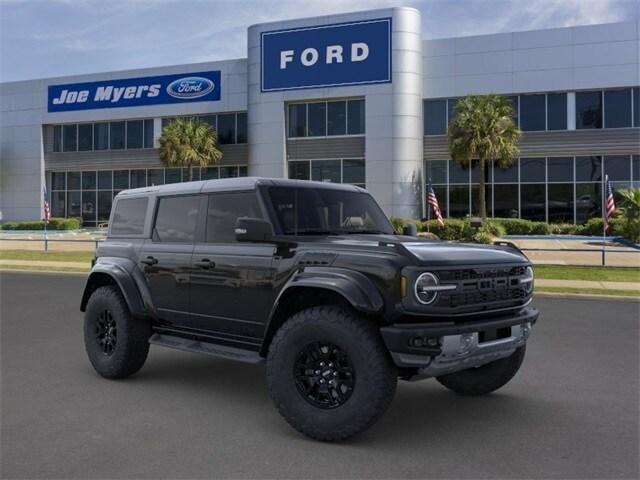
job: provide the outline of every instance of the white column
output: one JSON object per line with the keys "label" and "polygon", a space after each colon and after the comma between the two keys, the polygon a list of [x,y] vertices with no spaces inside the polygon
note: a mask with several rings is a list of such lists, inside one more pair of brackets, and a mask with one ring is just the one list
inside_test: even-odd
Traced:
{"label": "white column", "polygon": [[576,130],[576,111],[575,96],[575,92],[567,92],[567,130]]}

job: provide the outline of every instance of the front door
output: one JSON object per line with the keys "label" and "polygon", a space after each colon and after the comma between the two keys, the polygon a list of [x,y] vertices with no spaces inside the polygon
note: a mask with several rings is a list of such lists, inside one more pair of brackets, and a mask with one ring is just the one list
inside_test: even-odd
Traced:
{"label": "front door", "polygon": [[269,312],[270,298],[273,288],[273,266],[275,246],[267,243],[237,243],[235,239],[235,224],[238,217],[246,216],[256,218],[263,218],[255,190],[245,192],[215,193],[208,195],[208,200],[204,241],[196,243],[192,257],[190,307],[190,316],[193,327],[206,330],[221,340],[226,340],[248,346],[258,345],[263,335],[265,323]]}
{"label": "front door", "polygon": [[153,304],[159,317],[164,320],[174,324],[185,324],[188,320],[189,290],[189,275],[195,238],[200,200],[200,195],[183,195],[177,196],[160,197],[158,201],[152,239],[145,242],[140,252],[139,263],[147,280]]}

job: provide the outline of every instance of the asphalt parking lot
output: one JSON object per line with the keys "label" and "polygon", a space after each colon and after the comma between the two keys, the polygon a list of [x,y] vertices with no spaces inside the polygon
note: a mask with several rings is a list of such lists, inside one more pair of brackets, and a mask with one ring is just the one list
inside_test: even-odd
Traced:
{"label": "asphalt parking lot", "polygon": [[84,280],[83,276],[2,272],[0,276],[1,326],[1,478],[494,478],[639,478],[639,303],[541,298],[534,300],[542,315],[531,339],[523,368],[508,386],[493,395],[475,399],[458,397],[431,381],[399,384],[397,396],[387,414],[368,432],[344,444],[318,444],[299,435],[280,418],[267,395],[263,368],[153,347],[146,365],[135,377],[122,381],[106,381],[97,375],[86,360],[82,340],[82,316],[78,308]]}

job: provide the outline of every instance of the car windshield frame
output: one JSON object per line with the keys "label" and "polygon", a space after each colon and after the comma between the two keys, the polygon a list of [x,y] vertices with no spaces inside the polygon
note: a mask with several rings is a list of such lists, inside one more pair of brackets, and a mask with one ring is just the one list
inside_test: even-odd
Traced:
{"label": "car windshield frame", "polygon": [[[391,222],[371,195],[365,191],[307,186],[274,185],[261,189],[264,200],[267,205],[274,228],[279,235],[296,237],[314,235],[322,236],[360,234],[376,234],[391,235],[395,234]],[[290,205],[289,212],[293,213],[293,219],[289,221],[289,226],[284,218],[283,207],[274,195],[286,195],[286,191],[294,192],[292,201],[285,204]],[[361,215],[344,215],[345,204],[355,212],[359,211]],[[301,217],[305,212],[300,210],[300,202],[305,206],[307,215]],[[340,226],[335,223],[337,210],[339,210]],[[345,223],[347,219],[358,225],[349,225]],[[317,206],[313,212],[309,205]],[[345,197],[351,197],[346,202]]]}

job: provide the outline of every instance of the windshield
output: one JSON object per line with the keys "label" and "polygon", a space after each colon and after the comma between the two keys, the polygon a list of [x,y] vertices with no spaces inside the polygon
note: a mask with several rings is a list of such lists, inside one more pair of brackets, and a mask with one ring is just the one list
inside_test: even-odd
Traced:
{"label": "windshield", "polygon": [[369,194],[361,192],[319,188],[272,187],[268,189],[268,195],[275,211],[277,223],[283,235],[342,234],[360,233],[383,234],[390,234],[394,233],[390,223],[378,205]]}

